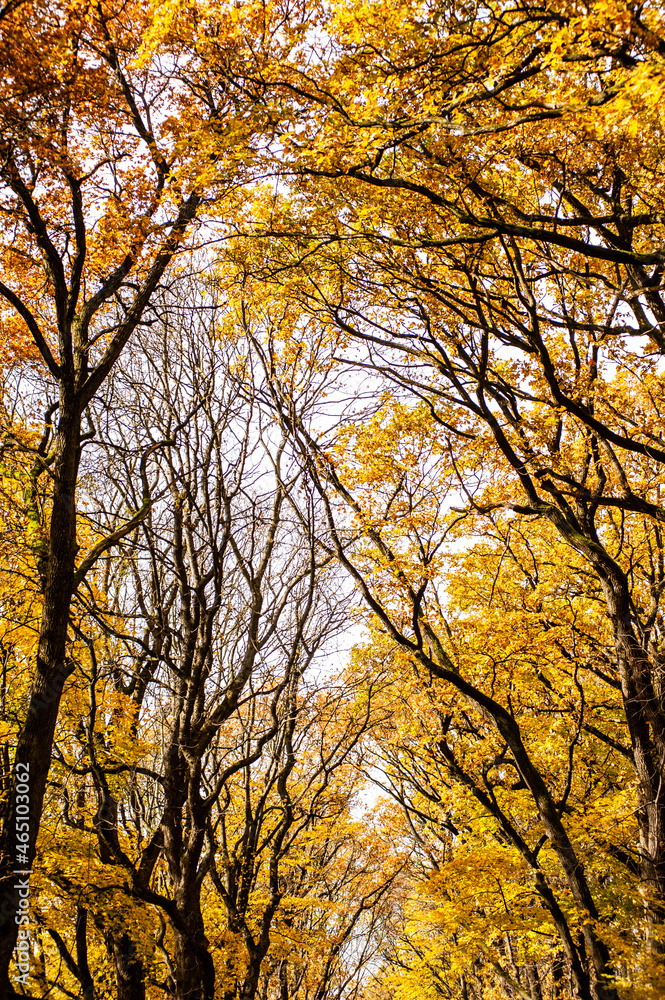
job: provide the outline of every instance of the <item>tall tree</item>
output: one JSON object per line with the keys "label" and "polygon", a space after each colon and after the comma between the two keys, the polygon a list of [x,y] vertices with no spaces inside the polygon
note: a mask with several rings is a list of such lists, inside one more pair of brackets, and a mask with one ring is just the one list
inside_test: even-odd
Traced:
{"label": "tall tree", "polygon": [[[662,950],[665,889],[665,839],[661,785],[665,760],[658,607],[662,591],[659,485],[662,382],[654,352],[662,352],[662,140],[660,55],[662,13],[636,4],[560,4],[546,13],[529,5],[426,9],[417,3],[404,5],[399,28],[380,3],[356,15],[340,6],[327,27],[325,56],[304,75],[297,67],[271,83],[290,92],[301,111],[298,123],[285,138],[292,188],[264,212],[262,251],[245,243],[244,270],[274,281],[275,297],[301,315],[294,328],[319,345],[337,329],[336,355],[363,372],[377,391],[422,401],[449,436],[450,461],[471,514],[504,510],[545,519],[579,556],[600,586],[610,622],[634,769],[639,779],[640,860],[645,911],[652,924],[651,947]],[[427,638],[417,628],[418,587],[409,595],[415,614],[410,642],[420,651]],[[631,531],[643,538],[648,567],[640,581]],[[467,461],[470,446],[491,456],[484,476]],[[544,804],[536,781],[531,792]]]}
{"label": "tall tree", "polygon": [[[32,866],[55,725],[63,687],[75,664],[68,652],[68,623],[72,594],[96,557],[146,513],[147,497],[142,497],[128,524],[100,542],[78,562],[76,491],[83,440],[92,430],[81,431],[84,414],[116,364],[174,256],[179,253],[205,200],[226,191],[249,175],[247,154],[259,122],[249,114],[254,100],[250,89],[217,88],[197,72],[195,51],[188,48],[186,30],[173,34],[150,4],[40,2],[5,5],[0,18],[0,58],[5,69],[0,100],[2,139],[0,175],[3,222],[0,287],[3,325],[26,331],[41,356],[42,394],[50,400],[42,440],[31,446],[37,473],[48,486],[47,521],[36,536],[34,555],[43,585],[41,629],[30,702],[11,766],[29,780],[29,837],[17,840],[14,779],[10,777],[3,815],[0,891],[0,996],[8,992],[8,967],[16,935],[17,892],[15,870],[21,869],[23,882]],[[222,11],[207,24],[218,53],[243,57],[242,26]]]}
{"label": "tall tree", "polygon": [[[318,358],[303,396],[308,418],[301,417],[289,359],[294,353],[288,328],[282,331],[287,347],[284,362],[274,337],[263,362],[271,374],[275,407],[300,447],[321,496],[326,498],[330,533],[327,542],[359,586],[377,626],[423,670],[422,680],[431,675],[445,681],[464,699],[476,722],[452,723],[447,710],[441,713],[441,730],[434,747],[456,782],[469,783],[483,808],[532,871],[537,891],[556,929],[579,995],[615,996],[617,971],[602,926],[598,902],[603,893],[584,866],[574,826],[566,815],[565,803],[570,791],[562,793],[551,764],[533,742],[530,702],[540,695],[527,692],[524,710],[512,688],[513,654],[495,653],[502,668],[487,675],[473,657],[463,667],[443,609],[450,601],[441,577],[446,539],[458,537],[454,527],[497,508],[479,499],[507,489],[502,454],[492,450],[488,434],[481,435],[482,424],[462,423],[450,406],[444,417],[437,405],[402,406],[370,392],[376,417],[365,416],[364,426],[355,418],[343,433],[336,426],[337,446],[316,440],[311,426],[315,379],[324,389],[323,407],[330,408],[329,364]],[[517,789],[523,789],[536,814],[528,826],[544,838],[553,853],[565,882],[578,915],[570,926],[567,905],[541,863],[542,842],[531,842],[500,808],[482,778],[466,772],[447,743],[449,730],[457,734],[461,727],[473,739],[488,740],[491,768],[494,755],[518,773]],[[562,775],[570,766],[582,724],[590,724],[589,736],[604,739],[603,693],[591,691],[595,682],[592,674],[582,693],[583,710],[572,701],[571,742],[561,753]],[[645,883],[642,864],[641,893],[651,928],[649,936],[655,955],[646,977],[654,984],[660,978],[659,930],[652,920],[660,905]],[[620,667],[610,643],[597,661],[603,683],[619,690]],[[624,543],[659,548],[648,520],[640,519]],[[543,547],[527,548],[528,558],[534,561],[533,573],[544,573],[536,553],[551,553],[551,538]],[[573,570],[584,583],[581,593],[592,596],[584,563],[573,562]],[[464,454],[456,450],[450,440],[456,430],[468,443]],[[607,745],[632,757],[633,752],[607,734]],[[472,500],[470,509],[450,509],[460,503],[460,491]],[[597,644],[609,643],[611,632],[601,626]],[[598,702],[597,715],[588,723],[584,716],[593,702]],[[566,655],[576,662],[578,642],[573,638]],[[535,635],[544,627],[541,608],[536,610]],[[471,623],[460,622],[459,642]],[[401,378],[402,372],[393,361],[391,373]],[[635,600],[643,584],[635,579]],[[355,440],[361,443],[359,452],[349,446]],[[597,581],[595,596],[602,593],[602,582]],[[320,430],[324,409],[315,420]],[[547,719],[552,706],[545,704],[543,711]],[[584,938],[577,940],[577,920]],[[500,625],[494,626],[494,634],[503,635]],[[613,532],[611,518],[603,527]],[[525,572],[524,585],[534,585]],[[652,567],[658,572],[658,555]]]}
{"label": "tall tree", "polygon": [[[249,360],[235,345],[218,343],[223,308],[189,283],[158,298],[159,322],[137,334],[132,355],[97,404],[98,441],[90,445],[82,487],[96,504],[85,519],[93,536],[107,538],[148,491],[153,503],[145,517],[113,552],[105,552],[71,607],[78,665],[55,743],[56,761],[38,875],[45,896],[63,893],[70,903],[65,914],[44,903],[39,916],[50,940],[39,981],[66,994],[72,975],[84,989],[85,918],[99,956],[99,935],[106,944],[120,1000],[141,1000],[156,982],[176,997],[255,996],[277,923],[298,894],[289,877],[295,867],[307,864],[307,845],[326,837],[354,856],[354,841],[346,830],[358,773],[349,760],[372,716],[364,682],[351,687],[318,679],[328,645],[349,619],[348,597],[330,577],[331,557],[313,546],[313,510],[298,465],[286,456],[280,430],[258,410]],[[369,873],[358,917],[366,915],[391,882],[377,865]],[[52,829],[63,817],[70,834],[58,850],[51,845]],[[308,908],[326,899],[316,882],[307,879]]]}

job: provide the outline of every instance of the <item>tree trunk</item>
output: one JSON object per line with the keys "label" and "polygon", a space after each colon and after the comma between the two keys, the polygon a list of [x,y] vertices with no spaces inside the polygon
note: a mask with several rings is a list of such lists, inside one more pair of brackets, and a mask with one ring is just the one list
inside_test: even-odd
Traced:
{"label": "tree trunk", "polygon": [[[665,777],[665,717],[661,694],[654,686],[656,672],[647,652],[639,641],[632,619],[629,587],[625,574],[607,558],[604,563],[599,557],[594,566],[599,575],[614,632],[624,708],[630,736],[634,765],[638,781],[638,820],[640,836],[640,861],[643,903],[646,917],[654,931],[665,923],[665,797],[660,793]],[[650,942],[652,950],[663,953],[665,942],[658,933],[652,933]]]}
{"label": "tree trunk", "polygon": [[[61,392],[59,421],[55,439],[55,455],[52,467],[53,499],[43,608],[35,676],[26,719],[19,736],[2,839],[2,856],[0,862],[0,999],[5,1000],[9,990],[9,968],[18,933],[17,914],[26,912],[27,884],[34,860],[47,778],[51,761],[51,751],[63,687],[74,666],[66,657],[66,644],[76,556],[76,512],[75,493],[80,453],[80,414],[66,390]],[[27,818],[29,827],[27,842],[23,844],[20,823]],[[23,789],[27,783],[28,813]],[[16,788],[17,782],[21,786],[18,800]]]}
{"label": "tree trunk", "polygon": [[204,924],[200,906],[200,894],[198,885],[189,883],[174,887],[174,899],[183,925],[174,928],[175,945],[174,950],[175,994],[176,1000],[214,1000],[215,990],[215,973],[214,964],[209,951],[209,943],[205,933]]}
{"label": "tree trunk", "polygon": [[119,938],[109,934],[107,941],[108,948],[114,962],[116,971],[117,1000],[145,1000],[145,985],[143,964],[133,941],[127,933],[123,933]]}

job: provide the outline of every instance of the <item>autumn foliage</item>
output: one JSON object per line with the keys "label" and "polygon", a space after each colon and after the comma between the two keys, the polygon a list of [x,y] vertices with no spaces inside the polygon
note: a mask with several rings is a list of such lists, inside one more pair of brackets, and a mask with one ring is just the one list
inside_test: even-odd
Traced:
{"label": "autumn foliage", "polygon": [[655,1000],[665,991],[665,448],[664,439],[665,15],[660,4],[595,0],[551,3],[273,2],[10,0],[0,11],[0,741],[0,995],[101,1000],[420,1000]]}

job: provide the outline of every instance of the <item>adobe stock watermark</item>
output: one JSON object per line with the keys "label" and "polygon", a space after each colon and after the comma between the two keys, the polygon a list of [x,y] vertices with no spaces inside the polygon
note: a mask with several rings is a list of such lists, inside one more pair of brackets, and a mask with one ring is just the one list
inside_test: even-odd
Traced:
{"label": "adobe stock watermark", "polygon": [[16,981],[27,986],[30,966],[29,911],[29,877],[32,872],[28,866],[29,860],[30,783],[29,763],[19,764],[15,768],[15,839],[16,845],[15,866],[13,872],[15,877],[14,888],[17,894],[18,903],[15,915],[15,921],[18,926],[18,934],[15,950],[16,960],[19,971]]}

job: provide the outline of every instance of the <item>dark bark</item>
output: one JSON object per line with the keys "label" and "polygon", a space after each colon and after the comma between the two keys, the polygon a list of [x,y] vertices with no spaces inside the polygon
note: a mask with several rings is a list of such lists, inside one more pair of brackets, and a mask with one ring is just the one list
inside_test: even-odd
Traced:
{"label": "dark bark", "polygon": [[117,1000],[145,1000],[146,991],[143,962],[137,950],[136,945],[129,934],[125,932],[118,935],[112,934],[107,935],[107,946],[116,970],[116,978]]}
{"label": "dark bark", "polygon": [[93,978],[89,966],[87,940],[87,911],[79,906],[77,912],[75,932],[76,940],[76,959],[78,978],[81,985],[83,1000],[95,1000],[95,991]]}
{"label": "dark bark", "polygon": [[26,719],[20,734],[15,756],[13,776],[29,775],[29,840],[24,853],[17,838],[17,797],[11,794],[2,833],[0,872],[0,998],[8,986],[8,969],[18,932],[19,892],[17,882],[29,876],[14,876],[16,870],[29,871],[33,864],[47,778],[51,761],[51,750],[64,683],[74,668],[66,654],[67,632],[76,558],[76,516],[75,493],[80,451],[80,414],[70,391],[64,389],[61,394],[60,415],[55,440],[55,459],[52,466],[53,498],[43,609],[36,668]]}
{"label": "dark bark", "polygon": [[175,973],[175,1000],[213,1000],[215,993],[215,969],[204,927],[200,903],[200,892],[189,892],[185,886],[174,891],[174,898],[180,914],[185,917],[182,927],[178,926],[174,928],[174,943],[173,962]]}
{"label": "dark bark", "polygon": [[[166,803],[162,823],[164,853],[171,875],[174,912],[173,929],[174,942],[173,957],[174,997],[178,1000],[214,1000],[215,986],[215,971],[201,909],[201,875],[199,869],[205,834],[206,810],[191,810],[192,801],[200,800],[201,765],[194,766],[192,774],[182,757],[180,747],[174,742],[166,759],[165,786]],[[186,802],[190,831],[183,832],[183,810]]]}

